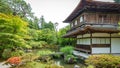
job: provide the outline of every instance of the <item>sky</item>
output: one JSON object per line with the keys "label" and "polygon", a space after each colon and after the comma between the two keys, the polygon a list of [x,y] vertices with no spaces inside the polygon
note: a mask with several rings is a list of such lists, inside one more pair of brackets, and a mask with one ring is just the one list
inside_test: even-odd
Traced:
{"label": "sky", "polygon": [[[25,0],[26,2],[30,4],[32,8],[32,12],[34,12],[35,16],[37,16],[39,18],[43,15],[45,19],[46,22],[52,21],[53,23],[57,23],[55,22],[59,23],[58,28],[59,29],[64,27],[69,24],[63,23],[63,22],[71,13],[73,11],[80,1],[81,0]],[[100,1],[104,1],[109,2],[113,0],[97,0]]]}

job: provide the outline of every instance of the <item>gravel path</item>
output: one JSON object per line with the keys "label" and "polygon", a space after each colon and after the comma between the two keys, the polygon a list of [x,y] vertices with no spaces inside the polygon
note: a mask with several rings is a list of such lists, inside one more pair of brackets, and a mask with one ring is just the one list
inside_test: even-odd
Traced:
{"label": "gravel path", "polygon": [[4,65],[4,62],[0,62],[0,68],[10,68],[10,65]]}

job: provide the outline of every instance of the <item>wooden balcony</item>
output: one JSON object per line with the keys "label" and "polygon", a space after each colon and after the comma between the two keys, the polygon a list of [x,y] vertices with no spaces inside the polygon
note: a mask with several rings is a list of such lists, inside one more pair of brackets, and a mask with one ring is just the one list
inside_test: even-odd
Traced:
{"label": "wooden balcony", "polygon": [[90,45],[77,44],[75,48],[74,49],[78,51],[84,52],[90,54],[91,53],[91,49]]}
{"label": "wooden balcony", "polygon": [[92,44],[92,47],[98,48],[105,47],[110,47],[112,45],[108,44]]}
{"label": "wooden balcony", "polygon": [[68,33],[78,28],[82,28],[86,26],[97,27],[102,27],[106,28],[104,27],[109,28],[116,29],[120,26],[118,24],[114,23],[110,24],[112,23],[84,23],[86,22],[79,24],[71,28],[69,28],[71,29],[66,32]]}
{"label": "wooden balcony", "polygon": [[[74,49],[78,51],[90,54],[92,53],[91,50],[91,49],[90,45],[79,44],[77,44]],[[104,48],[103,47],[107,48],[105,47],[110,47],[110,44],[93,44],[91,45],[94,49],[94,47],[97,48],[102,48],[100,47]]]}

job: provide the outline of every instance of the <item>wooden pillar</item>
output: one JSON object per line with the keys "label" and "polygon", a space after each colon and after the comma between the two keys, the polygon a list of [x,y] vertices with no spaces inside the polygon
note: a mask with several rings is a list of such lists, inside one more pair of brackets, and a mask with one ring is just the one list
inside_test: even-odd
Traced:
{"label": "wooden pillar", "polygon": [[70,45],[70,39],[69,37],[69,41],[68,45]]}
{"label": "wooden pillar", "polygon": [[110,55],[112,50],[111,49],[111,32],[110,35]]}
{"label": "wooden pillar", "polygon": [[91,53],[92,55],[92,33],[90,33],[90,43]]}
{"label": "wooden pillar", "polygon": [[77,44],[77,40],[78,40],[76,36],[75,41],[75,46]]}

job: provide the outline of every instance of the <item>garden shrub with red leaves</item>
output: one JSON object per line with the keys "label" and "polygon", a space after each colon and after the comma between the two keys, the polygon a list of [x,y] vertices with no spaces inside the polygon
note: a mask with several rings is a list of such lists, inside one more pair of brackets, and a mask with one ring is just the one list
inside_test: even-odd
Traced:
{"label": "garden shrub with red leaves", "polygon": [[21,62],[21,58],[19,57],[12,57],[8,59],[7,62],[12,65],[19,65]]}

